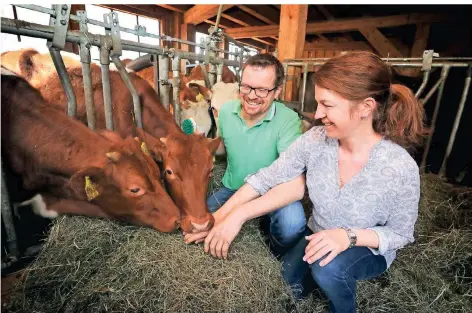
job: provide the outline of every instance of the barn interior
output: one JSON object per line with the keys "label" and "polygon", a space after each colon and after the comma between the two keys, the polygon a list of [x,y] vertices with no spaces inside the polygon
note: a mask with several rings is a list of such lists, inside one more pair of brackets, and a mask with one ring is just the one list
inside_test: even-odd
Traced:
{"label": "barn interior", "polygon": [[[398,265],[391,274],[372,284],[360,287],[366,294],[370,287],[373,293],[369,296],[381,293],[384,298],[375,306],[366,296],[361,299],[363,312],[440,312],[449,307],[465,313],[470,308],[472,255],[465,250],[472,245],[472,209],[470,199],[472,183],[472,154],[468,146],[472,129],[472,96],[463,97],[472,62],[472,5],[400,5],[268,4],[223,4],[97,4],[93,5],[73,4],[70,9],[70,15],[85,10],[90,18],[101,19],[102,14],[113,11],[120,13],[120,25],[133,29],[124,22],[129,19],[133,25],[140,24],[142,16],[147,32],[198,43],[205,39],[211,28],[217,26],[235,42],[223,39],[218,48],[233,53],[239,48],[235,43],[245,46],[248,54],[269,53],[286,63],[295,60],[323,61],[349,51],[364,50],[373,52],[385,59],[407,60],[414,57],[423,66],[413,67],[394,67],[395,80],[406,85],[415,91],[421,87],[424,78],[425,50],[438,59],[437,63],[458,62],[467,66],[451,68],[441,90],[436,86],[441,77],[441,67],[432,67],[421,98],[432,92],[425,105],[425,123],[432,128],[427,151],[423,146],[412,152],[428,187],[424,194],[419,243],[405,253],[401,263],[405,267],[408,262],[415,262],[418,255],[418,272],[412,267],[402,271]],[[14,217],[19,251],[22,255],[19,262],[12,265],[7,233],[2,222],[2,291],[2,301],[13,311],[20,311],[25,308],[13,303],[9,299],[19,299],[13,286],[16,281],[26,282],[22,271],[34,262],[40,251],[53,223],[45,219],[38,220],[31,211],[23,210],[21,219]],[[307,86],[303,97],[303,68],[288,66],[282,99],[289,105],[304,102],[304,112],[313,113],[317,106],[309,92],[317,67],[310,64],[307,68]],[[445,271],[444,277],[434,271],[431,289],[427,289],[419,276],[428,274],[426,265],[436,252],[438,257],[449,257],[445,264],[434,263],[434,267]],[[148,43],[181,51],[205,54],[201,48],[186,43],[154,39]],[[2,52],[27,45],[26,36],[2,32]],[[23,21],[28,10],[19,6],[5,5],[2,16]],[[99,308],[94,301],[110,291],[100,290],[82,301],[80,309]],[[66,43],[64,50],[79,55],[80,48],[78,44]],[[187,73],[195,66],[194,62],[182,61],[181,71]],[[126,305],[128,311],[145,311],[133,297],[133,305]],[[390,298],[387,293],[416,293],[413,301],[409,296]],[[81,28],[77,21],[68,20],[68,29],[77,31]],[[140,57],[144,53],[130,52],[122,56],[133,59]],[[141,36],[127,34],[129,40],[145,42]],[[218,56],[235,61],[235,56],[222,52]],[[73,220],[66,219],[58,225],[72,227]],[[123,230],[106,224],[107,231],[118,232]],[[9,169],[2,164],[2,175],[10,177]],[[27,303],[32,307],[42,302],[36,299]],[[102,29],[89,27],[90,33],[99,33]],[[6,186],[12,188],[18,183],[8,180]],[[304,311],[300,308],[286,307],[287,311]],[[31,269],[33,279],[38,271],[37,266]],[[56,300],[66,295],[43,297]],[[327,308],[322,305],[313,312],[321,312]],[[400,279],[408,285],[399,289]],[[48,259],[48,266],[53,266],[55,259]],[[124,246],[128,239],[120,239],[119,244]],[[195,256],[197,252],[192,250],[186,257]],[[46,42],[43,38],[39,44],[46,48]],[[57,243],[48,241],[48,248]],[[89,227],[88,221],[79,227]],[[81,238],[83,245],[87,244],[87,239]],[[448,187],[439,190],[441,183]],[[68,309],[66,305],[54,309]],[[35,296],[44,294],[35,290]],[[454,251],[460,252],[455,260]],[[439,58],[452,58],[444,62]],[[66,238],[68,244],[75,242]],[[402,301],[410,307],[402,306]]]}

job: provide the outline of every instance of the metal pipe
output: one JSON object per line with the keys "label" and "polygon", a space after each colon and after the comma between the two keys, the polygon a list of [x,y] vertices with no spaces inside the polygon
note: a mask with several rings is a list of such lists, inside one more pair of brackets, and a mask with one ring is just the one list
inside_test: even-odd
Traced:
{"label": "metal pipe", "polygon": [[153,55],[153,59],[152,57],[153,63],[153,70],[154,86],[153,86],[157,94],[159,95],[159,70],[158,55]]}
{"label": "metal pipe", "polygon": [[216,22],[214,26],[215,30],[217,30],[219,26],[220,21],[223,8],[223,4],[220,4],[219,7],[217,15]]}
{"label": "metal pipe", "polygon": [[[472,61],[472,57],[437,57],[432,59],[439,61],[450,61],[448,60],[457,61]],[[326,61],[332,58],[296,58],[294,59],[287,59],[284,61],[289,62],[310,61]],[[419,57],[415,57],[413,58],[380,58],[384,61],[404,61],[402,62],[411,61],[421,61],[424,59]]]}
{"label": "metal pipe", "polygon": [[[427,102],[435,92],[438,88],[441,83],[445,80],[445,77],[441,74],[440,78],[438,80],[435,84],[430,90],[426,96],[425,98],[421,99],[421,101],[420,102],[424,107]],[[443,69],[444,71],[444,68]]]}
{"label": "metal pipe", "polygon": [[49,50],[52,59],[61,82],[63,88],[66,94],[68,103],[67,110],[67,115],[69,116],[76,117],[77,105],[75,94],[66,68],[63,60],[61,56],[60,51],[56,48],[50,47]]}
{"label": "metal pipe", "polygon": [[181,123],[181,119],[180,96],[180,75],[181,59],[178,57],[173,57],[172,60],[173,80],[172,78],[173,96],[174,114],[174,118],[176,122],[180,127]]}
{"label": "metal pipe", "polygon": [[89,129],[95,130],[96,126],[95,110],[93,98],[91,70],[90,68],[91,58],[89,47],[91,46],[84,42],[80,44],[80,60],[82,67],[83,78],[84,96],[85,103],[87,116],[87,121]]}
{"label": "metal pipe", "polygon": [[[32,23],[26,23],[22,21],[17,21],[7,18],[2,18],[1,23],[2,33],[17,34],[38,38],[48,39],[52,40],[54,36],[54,29],[53,27]],[[154,54],[172,54],[181,58],[190,60],[205,61],[205,57],[191,52],[176,50],[164,49],[158,46],[130,41],[126,40],[122,40],[122,48],[126,50]],[[100,39],[101,35],[96,35],[89,33],[84,34],[83,32],[75,31],[68,31],[67,34],[66,41],[79,44],[85,40],[90,44],[94,46],[100,47],[101,45]],[[224,59],[218,57],[214,57],[209,59],[210,62],[216,64],[222,63],[227,66],[239,66],[240,64],[236,61]]]}
{"label": "metal pipe", "polygon": [[12,214],[12,210],[10,201],[6,185],[4,174],[3,165],[3,161],[1,161],[1,215],[3,223],[5,228],[6,236],[6,240],[9,252],[8,254],[12,257],[12,262],[16,261],[19,253],[15,228]]}
{"label": "metal pipe", "polygon": [[225,33],[223,33],[224,36],[226,40],[227,40],[232,43],[238,47],[242,50],[248,52],[249,52],[249,49],[247,48],[243,45],[237,41],[232,38],[232,37]]}
{"label": "metal pipe", "polygon": [[141,70],[149,67],[152,66],[153,56],[152,54],[147,54],[142,56],[141,56],[129,62],[126,66],[126,68],[131,70],[135,72],[137,72]]}
{"label": "metal pipe", "polygon": [[[459,63],[445,62],[442,62],[438,63],[434,63],[430,66],[435,67],[442,67],[446,66],[453,67],[468,67],[470,63],[463,62]],[[419,67],[423,67],[423,63],[412,63],[390,62],[386,62],[388,65],[398,67],[410,67],[414,68]],[[319,66],[324,64],[326,62],[285,62],[284,60],[283,64],[286,64],[290,66],[294,66],[301,67],[307,64],[310,66]]]}
{"label": "metal pipe", "polygon": [[169,110],[170,99],[169,94],[169,87],[168,83],[169,75],[169,59],[167,55],[159,55],[159,93],[160,99],[162,104],[166,110]]}
{"label": "metal pipe", "polygon": [[444,90],[445,82],[447,78],[450,68],[449,66],[446,66],[442,69],[441,74],[441,78],[443,78],[441,84],[439,88],[439,92],[437,98],[435,108],[432,119],[431,124],[431,132],[429,133],[427,141],[423,155],[422,160],[420,167],[421,169],[422,167],[424,172],[425,170],[425,166],[427,157],[431,143],[435,128],[436,122],[438,115],[440,104],[443,94]]}
{"label": "metal pipe", "polygon": [[215,46],[215,42],[213,41],[209,41],[208,44],[209,49],[207,50],[208,62],[204,62],[209,64],[209,68],[208,75],[210,85],[205,87],[212,89],[211,88],[215,83],[217,78],[216,75],[217,75],[215,66],[213,63],[209,62],[209,58],[212,58],[216,56],[216,54],[214,51]]}
{"label": "metal pipe", "polygon": [[430,71],[428,70],[426,71],[424,71],[423,78],[423,80],[418,90],[415,95],[416,98],[418,99],[420,95],[421,95],[425,88],[429,79],[430,73]]}
{"label": "metal pipe", "polygon": [[118,56],[112,56],[112,60],[119,72],[124,82],[131,94],[133,102],[133,106],[134,118],[138,127],[143,128],[142,122],[142,118],[140,101],[139,96],[127,72]]}
{"label": "metal pipe", "polygon": [[106,47],[102,46],[100,49],[100,59],[102,78],[102,83],[104,104],[104,108],[106,127],[109,131],[114,129],[113,121],[112,102],[110,80],[110,74],[109,69],[110,59],[110,52]]}
{"label": "metal pipe", "polygon": [[308,72],[308,65],[306,65],[303,70],[303,75],[302,90],[301,107],[301,112],[305,111],[304,110],[305,101],[306,91],[307,78]]}
{"label": "metal pipe", "polygon": [[439,177],[441,178],[445,177],[446,171],[446,165],[450,155],[451,154],[455,139],[458,129],[460,121],[463,111],[468,94],[471,81],[472,65],[467,70],[463,91],[454,123],[446,151],[446,153],[441,166],[439,173]]}

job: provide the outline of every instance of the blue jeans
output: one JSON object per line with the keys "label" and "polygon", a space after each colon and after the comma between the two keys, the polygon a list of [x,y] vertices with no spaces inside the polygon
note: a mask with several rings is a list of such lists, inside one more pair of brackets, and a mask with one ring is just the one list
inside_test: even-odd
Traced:
{"label": "blue jeans", "polygon": [[[276,256],[280,256],[297,243],[301,239],[304,234],[306,226],[306,219],[303,207],[300,201],[296,201],[284,207],[270,213],[265,217],[269,218],[269,243],[272,250]],[[223,186],[208,197],[207,204],[210,212],[213,213],[217,211],[236,191],[227,188]]]}
{"label": "blue jeans", "polygon": [[[330,312],[343,313],[347,312],[351,313],[355,313],[356,309],[356,288],[357,280],[365,280],[380,276],[387,268],[385,257],[379,255],[375,255],[366,247],[356,247],[350,248],[337,255],[332,261],[323,267],[318,264],[326,255],[319,260],[310,265],[302,259],[305,253],[305,249],[309,241],[303,237],[297,244],[282,257],[283,267],[283,275],[285,280],[292,289],[295,298],[300,299],[305,297],[317,287],[319,287],[327,297],[329,301]],[[306,236],[311,235],[312,231],[307,227]]]}

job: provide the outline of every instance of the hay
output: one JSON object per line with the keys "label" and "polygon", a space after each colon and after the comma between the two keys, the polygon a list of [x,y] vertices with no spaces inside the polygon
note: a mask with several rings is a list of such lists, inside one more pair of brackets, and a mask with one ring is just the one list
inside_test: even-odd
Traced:
{"label": "hay", "polygon": [[[303,312],[327,312],[327,302],[321,292],[315,292],[313,296],[294,305],[287,287],[283,284],[280,272],[281,266],[271,255],[255,221],[246,224],[233,244],[229,261],[217,260],[204,253],[201,245],[185,245],[180,234],[163,234],[150,230],[103,220],[80,217],[61,217],[56,221],[43,251],[32,265],[28,267],[13,299],[12,312]],[[419,217],[415,234],[416,242],[401,251],[389,271],[376,280],[360,282],[358,286],[359,312],[469,312],[472,307],[472,191],[445,185],[432,175],[424,175],[422,179],[422,194]],[[225,165],[219,161],[215,168],[215,182],[211,183],[209,191],[218,188]]]}

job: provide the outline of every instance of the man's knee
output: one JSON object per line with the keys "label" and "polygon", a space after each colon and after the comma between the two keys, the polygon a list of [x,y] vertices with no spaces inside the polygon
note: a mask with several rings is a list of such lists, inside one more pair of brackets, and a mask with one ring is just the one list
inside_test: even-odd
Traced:
{"label": "man's knee", "polygon": [[289,205],[274,212],[273,213],[270,218],[270,231],[272,236],[279,244],[284,245],[289,245],[293,244],[299,240],[303,234],[306,228],[306,219],[303,208],[300,202],[296,200],[296,202],[289,204]]}

